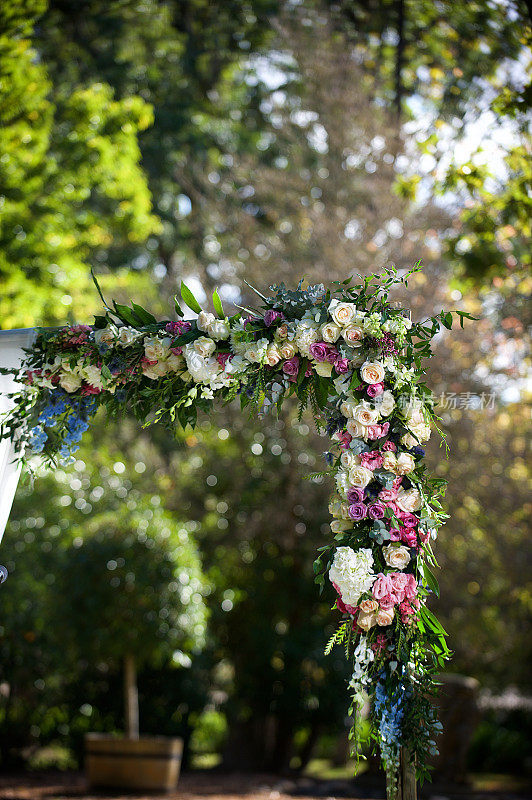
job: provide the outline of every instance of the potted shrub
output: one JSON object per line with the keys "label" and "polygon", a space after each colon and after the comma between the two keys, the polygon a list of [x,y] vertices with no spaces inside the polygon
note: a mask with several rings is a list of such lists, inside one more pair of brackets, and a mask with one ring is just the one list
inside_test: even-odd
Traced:
{"label": "potted shrub", "polygon": [[137,668],[145,664],[156,664],[172,658],[176,664],[184,662],[183,654],[199,650],[203,643],[206,615],[203,593],[205,585],[195,544],[184,528],[177,530],[176,520],[144,500],[135,509],[103,514],[89,520],[65,551],[60,579],[65,600],[62,615],[65,627],[63,634],[78,657],[112,665],[122,664],[123,678],[125,735],[88,733],[85,742],[86,772],[92,786],[112,786],[130,789],[167,791],[175,788],[179,774],[182,745],[181,738],[140,736],[137,679]]}

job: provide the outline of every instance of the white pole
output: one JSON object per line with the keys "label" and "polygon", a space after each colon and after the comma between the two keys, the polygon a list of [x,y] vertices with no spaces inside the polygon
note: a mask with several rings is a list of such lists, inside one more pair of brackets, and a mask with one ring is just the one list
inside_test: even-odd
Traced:
{"label": "white pole", "polygon": [[[20,475],[20,466],[12,441],[7,439],[0,439],[0,542],[3,535],[8,519]],[[14,374],[20,368],[24,354],[24,348],[30,347],[36,335],[36,329],[21,329],[17,330],[0,331],[0,366],[4,368],[12,368]],[[13,402],[7,395],[21,387],[14,380],[12,375],[0,375],[0,416],[13,407]]]}

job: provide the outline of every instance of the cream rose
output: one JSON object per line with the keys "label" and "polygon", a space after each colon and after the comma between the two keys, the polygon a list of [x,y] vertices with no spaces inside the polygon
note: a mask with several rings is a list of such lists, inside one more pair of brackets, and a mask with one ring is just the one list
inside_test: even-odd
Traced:
{"label": "cream rose", "polygon": [[168,370],[168,363],[165,359],[157,362],[155,364],[149,365],[143,368],[143,374],[151,380],[155,380],[167,374]]}
{"label": "cream rose", "polygon": [[322,325],[320,329],[320,334],[324,342],[332,343],[336,342],[340,336],[341,330],[340,326],[330,322],[329,322]]}
{"label": "cream rose", "polygon": [[373,612],[368,613],[361,611],[357,618],[357,624],[362,630],[367,631],[369,630],[377,624],[377,613]]}
{"label": "cream rose", "polygon": [[94,330],[94,339],[96,344],[103,344],[110,345],[117,339],[118,335],[118,330],[114,325],[110,324],[106,328]]}
{"label": "cream rose", "polygon": [[229,338],[230,334],[230,329],[229,324],[227,320],[216,319],[207,325],[207,332],[210,337],[216,341],[224,340]]}
{"label": "cream rose", "polygon": [[377,601],[373,599],[368,599],[361,602],[359,606],[362,612],[366,613],[370,613],[375,611],[379,608]]}
{"label": "cream rose", "polygon": [[198,329],[202,331],[207,332],[209,325],[216,321],[216,317],[211,312],[201,311],[198,315],[196,323]]}
{"label": "cream rose", "polygon": [[59,379],[59,383],[64,390],[69,393],[73,393],[80,388],[82,381],[81,376],[75,373],[71,372],[64,372]]}
{"label": "cream rose", "polygon": [[194,350],[201,356],[204,358],[207,358],[213,354],[216,348],[215,342],[210,338],[202,336],[195,340],[193,343]]}
{"label": "cream rose", "polygon": [[357,402],[353,400],[347,400],[342,402],[340,406],[340,410],[344,417],[348,418],[353,418],[355,410],[358,406]]}
{"label": "cream rose", "polygon": [[391,451],[387,451],[383,453],[383,469],[389,472],[395,473],[397,465],[397,459],[395,453]]}
{"label": "cream rose", "polygon": [[380,608],[377,614],[376,623],[380,626],[386,626],[390,625],[393,621],[394,615],[394,609],[384,609]]}
{"label": "cream rose", "polygon": [[351,467],[360,465],[361,461],[359,456],[354,453],[350,450],[344,450],[341,455],[340,459],[341,463],[345,468],[350,469]]}
{"label": "cream rose", "polygon": [[352,485],[356,487],[362,488],[366,487],[373,478],[373,472],[365,467],[360,465],[356,465],[349,469],[349,480]]}
{"label": "cream rose", "polygon": [[168,357],[169,347],[171,341],[170,337],[164,337],[161,339],[155,336],[144,339],[144,350],[146,358],[151,361],[156,361]]}
{"label": "cream rose", "polygon": [[282,323],[284,324],[279,325],[276,330],[275,333],[275,339],[281,341],[285,340],[287,338],[288,332],[288,327],[286,323]]}
{"label": "cream rose", "polygon": [[169,357],[167,358],[165,363],[170,370],[174,371],[178,371],[184,367],[184,361],[183,357],[179,355],[175,355],[174,353],[170,353]]}
{"label": "cream rose", "polygon": [[369,384],[373,384],[383,382],[385,375],[385,369],[382,363],[378,362],[371,362],[367,361],[362,366],[360,372],[362,380]]}
{"label": "cream rose", "polygon": [[278,348],[276,344],[271,344],[268,348],[266,352],[266,358],[265,360],[268,365],[273,367],[281,360],[281,356]]}
{"label": "cream rose", "polygon": [[363,400],[362,403],[358,404],[353,414],[353,418],[364,426],[368,426],[377,422],[379,415],[377,410],[372,408]]}
{"label": "cream rose", "polygon": [[282,359],[288,360],[295,356],[297,352],[297,347],[295,343],[291,341],[286,341],[279,347],[279,352]]}
{"label": "cream rose", "polygon": [[415,469],[415,461],[413,457],[410,453],[402,452],[397,456],[396,473],[398,475],[406,475],[411,472]]}
{"label": "cream rose", "polygon": [[352,322],[357,310],[355,304],[343,302],[333,299],[330,304],[328,310],[335,323],[341,327],[346,327]]}
{"label": "cream rose", "polygon": [[134,343],[142,334],[142,333],[131,327],[124,326],[119,329],[118,335],[118,339],[119,343],[123,346],[128,346]]}
{"label": "cream rose", "polygon": [[392,568],[403,571],[410,561],[410,554],[407,548],[403,546],[397,546],[392,544],[383,547],[383,553],[386,564]]}
{"label": "cream rose", "polygon": [[353,419],[348,419],[346,426],[347,432],[352,436],[358,438],[362,437],[365,438],[367,434],[367,428],[359,422]]}
{"label": "cream rose", "polygon": [[347,344],[353,347],[357,348],[362,346],[362,341],[365,335],[363,330],[360,326],[351,324],[345,328],[342,332],[342,336]]}
{"label": "cream rose", "polygon": [[412,513],[420,509],[422,504],[420,493],[416,488],[413,487],[409,489],[400,489],[396,498],[396,502],[400,509],[407,513]]}

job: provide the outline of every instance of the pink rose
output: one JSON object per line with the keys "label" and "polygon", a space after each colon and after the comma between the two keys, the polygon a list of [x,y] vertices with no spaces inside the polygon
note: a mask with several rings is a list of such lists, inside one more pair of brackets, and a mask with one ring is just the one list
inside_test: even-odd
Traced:
{"label": "pink rose", "polygon": [[368,515],[371,519],[378,520],[383,519],[385,515],[385,506],[381,502],[377,501],[368,506]]}
{"label": "pink rose", "polygon": [[374,470],[382,467],[383,458],[381,454],[377,451],[368,451],[370,452],[361,453],[360,458],[362,465],[373,471]]}
{"label": "pink rose", "polygon": [[401,540],[400,530],[396,528],[391,528],[389,532],[390,532],[390,541],[394,542],[398,541],[402,541]]}
{"label": "pink rose", "polygon": [[414,574],[409,574],[405,577],[407,577],[407,583],[405,591],[405,596],[410,600],[414,600],[416,597],[418,589],[416,580]]}
{"label": "pink rose", "polygon": [[362,502],[364,498],[364,489],[357,487],[350,487],[347,493],[347,499],[350,504]]}
{"label": "pink rose", "polygon": [[353,615],[357,612],[357,608],[351,606],[344,603],[340,596],[336,601],[336,606],[339,611],[344,614],[349,614]]}
{"label": "pink rose", "polygon": [[386,502],[386,507],[391,509],[393,513],[394,513],[396,517],[399,510],[399,509],[395,501],[391,500]]}
{"label": "pink rose", "polygon": [[381,425],[376,424],[367,426],[366,430],[366,434],[369,440],[373,441],[377,439],[381,438],[382,434],[381,429]]}
{"label": "pink rose", "polygon": [[404,526],[408,528],[415,528],[417,525],[419,520],[415,515],[409,512],[402,512],[400,518]]}
{"label": "pink rose", "polygon": [[299,358],[296,356],[291,357],[293,358],[287,360],[283,363],[282,370],[290,379],[295,379],[298,373],[299,369]]}
{"label": "pink rose", "polygon": [[396,603],[396,598],[394,594],[389,594],[379,600],[379,607],[385,609],[389,609],[394,607]]}
{"label": "pink rose", "polygon": [[372,587],[372,593],[375,599],[379,600],[389,594],[393,591],[393,586],[391,578],[383,573],[379,573]]}
{"label": "pink rose", "polygon": [[388,489],[384,489],[379,492],[378,497],[382,502],[387,503],[395,500],[397,496],[397,492]]}
{"label": "pink rose", "polygon": [[368,385],[366,390],[367,394],[370,398],[374,398],[383,393],[384,389],[383,383],[382,382],[373,384]]}
{"label": "pink rose", "polygon": [[417,547],[417,535],[414,529],[402,528],[401,531],[401,540],[410,547],[415,548]]}
{"label": "pink rose", "polygon": [[345,374],[349,369],[349,360],[346,358],[338,358],[334,364],[335,370],[338,374]]}

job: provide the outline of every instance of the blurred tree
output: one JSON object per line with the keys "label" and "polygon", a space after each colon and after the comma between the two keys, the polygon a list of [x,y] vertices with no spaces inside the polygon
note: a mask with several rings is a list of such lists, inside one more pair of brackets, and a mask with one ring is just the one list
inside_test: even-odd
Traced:
{"label": "blurred tree", "polygon": [[[2,654],[1,678],[4,700],[0,705],[2,762],[6,762],[37,740],[46,742],[60,734],[78,739],[91,722],[94,729],[112,730],[121,725],[119,705],[109,695],[117,668],[125,655],[134,655],[141,667],[183,672],[204,646],[206,619],[204,596],[208,591],[194,539],[180,518],[163,510],[157,493],[145,499],[128,478],[119,478],[124,462],[112,462],[102,453],[96,464],[86,468],[83,461],[77,461],[74,470],[41,477],[35,496],[29,487],[19,492],[2,550],[10,573],[10,595],[4,599],[0,650]],[[170,677],[176,706],[166,706],[163,726],[173,719],[173,732],[183,730],[176,712],[179,704],[199,702],[192,696],[176,697],[188,682]],[[155,727],[156,720],[146,697],[147,716]],[[36,499],[40,512],[33,516]],[[132,465],[131,472],[141,482]]]}
{"label": "blurred tree", "polygon": [[47,324],[64,320],[70,309],[82,320],[95,306],[85,291],[90,284],[89,267],[98,248],[140,242],[160,227],[150,210],[150,196],[140,167],[137,134],[152,122],[152,110],[139,96],[115,101],[111,87],[101,83],[81,87],[72,85],[59,96],[53,89],[46,67],[32,48],[31,36],[34,21],[45,5],[34,0],[6,1],[0,10],[0,121],[3,133],[0,145],[0,182],[2,194],[2,218],[0,230],[0,274],[3,286],[0,308],[3,327],[29,326],[36,323]]}

